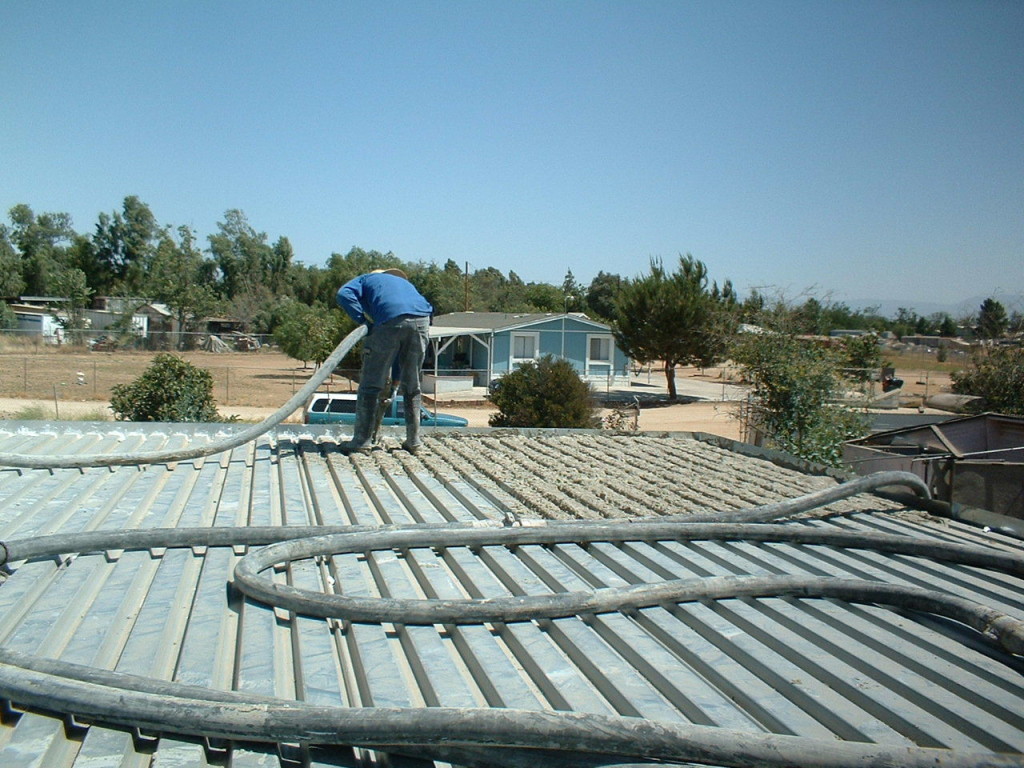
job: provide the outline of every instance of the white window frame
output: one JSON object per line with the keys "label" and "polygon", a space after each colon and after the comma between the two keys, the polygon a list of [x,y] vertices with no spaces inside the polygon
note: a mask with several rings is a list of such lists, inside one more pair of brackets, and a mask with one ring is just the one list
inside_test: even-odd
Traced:
{"label": "white window frame", "polygon": [[[539,332],[510,332],[510,348],[509,352],[510,362],[510,368],[519,363],[535,361],[539,350]],[[515,353],[517,338],[526,338],[531,339],[533,348],[533,355],[528,357],[517,357]]]}
{"label": "white window frame", "polygon": [[[609,375],[614,368],[615,354],[615,347],[614,336],[611,334],[588,334],[586,340],[586,370],[588,375],[592,374],[593,369],[600,369],[602,375]],[[599,339],[603,341],[607,341],[608,349],[608,358],[604,360],[591,358],[591,351],[592,343],[594,339]]]}

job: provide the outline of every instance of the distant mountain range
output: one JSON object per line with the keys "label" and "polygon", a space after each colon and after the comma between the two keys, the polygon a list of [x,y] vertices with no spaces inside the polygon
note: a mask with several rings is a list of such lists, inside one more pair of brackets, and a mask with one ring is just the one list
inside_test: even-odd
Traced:
{"label": "distant mountain range", "polygon": [[844,301],[852,310],[860,309],[877,308],[878,314],[886,318],[893,318],[901,307],[912,310],[924,318],[936,313],[947,313],[955,319],[971,314],[976,314],[982,303],[989,297],[1001,302],[1008,314],[1016,311],[1024,313],[1024,293],[997,292],[993,294],[974,296],[955,303],[947,303],[906,300],[890,300],[861,298]]}

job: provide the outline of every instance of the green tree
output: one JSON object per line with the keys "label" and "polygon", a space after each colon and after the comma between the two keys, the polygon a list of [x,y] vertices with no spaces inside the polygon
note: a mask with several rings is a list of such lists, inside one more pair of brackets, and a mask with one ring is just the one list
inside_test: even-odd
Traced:
{"label": "green tree", "polygon": [[565,307],[564,294],[556,287],[547,283],[539,283],[531,282],[524,287],[524,299],[527,305],[521,308],[526,311],[560,313],[564,311]]}
{"label": "green tree", "polygon": [[126,295],[139,295],[143,290],[148,270],[161,234],[161,230],[150,208],[135,195],[124,197],[121,210],[111,214],[101,213],[92,239],[95,250],[96,266],[92,277],[94,288],[107,295],[118,291]]}
{"label": "green tree", "polygon": [[807,299],[801,307],[796,310],[795,315],[800,333],[812,335],[823,335],[827,334],[828,330],[825,326],[825,320],[823,316],[824,311],[821,302],[817,299],[812,297]]}
{"label": "green tree", "polygon": [[845,337],[842,342],[845,357],[844,364],[848,372],[849,378],[862,382],[870,380],[871,376],[879,371],[882,365],[882,353],[878,337],[873,334],[864,334],[866,335]]}
{"label": "green tree", "polygon": [[147,293],[154,299],[167,305],[174,314],[180,331],[184,333],[197,331],[200,320],[215,308],[217,301],[209,278],[210,266],[196,246],[195,235],[188,226],[180,226],[177,232],[177,241],[168,231],[164,232],[155,250],[147,280]]}
{"label": "green tree", "polygon": [[573,274],[571,269],[569,269],[563,281],[562,288],[564,312],[575,312],[582,311],[584,303],[584,293],[582,289],[578,284]]}
{"label": "green tree", "polygon": [[60,297],[61,301],[49,304],[50,309],[65,332],[66,337],[74,344],[84,343],[83,331],[87,327],[85,311],[91,303],[92,289],[88,286],[85,273],[76,268],[64,268],[51,277],[52,291]]}
{"label": "green tree", "polygon": [[208,237],[211,253],[219,273],[221,296],[229,300],[257,286],[268,285],[285,251],[290,250],[290,246],[279,245],[282,254],[277,254],[268,242],[267,235],[254,229],[243,212],[237,209],[231,209],[225,212],[224,221],[217,223],[218,232]]}
{"label": "green tree", "polygon": [[18,324],[16,314],[5,301],[0,300],[0,331],[16,329]]}
{"label": "green tree", "polygon": [[659,259],[652,259],[650,274],[624,283],[616,300],[616,318],[612,328],[619,347],[631,358],[641,363],[663,362],[670,401],[677,399],[675,380],[675,366],[690,364],[705,366],[713,364],[725,350],[725,342],[732,329],[731,307],[736,301],[728,281],[724,290],[719,290],[717,284],[710,286],[705,265],[689,256],[679,258],[679,266],[675,273],[668,274]]}
{"label": "green tree", "polygon": [[197,367],[174,355],[164,353],[156,356],[150,366],[134,381],[125,385],[116,385],[112,388],[111,407],[117,419],[129,421],[152,422],[212,422],[220,419],[213,396],[213,378],[209,371]]}
{"label": "green tree", "polygon": [[291,290],[291,297],[303,303],[310,305],[316,301],[327,302],[334,302],[334,295],[341,284],[334,285],[329,272],[325,269],[315,266],[309,266],[299,263],[294,263],[289,269],[289,282]]}
{"label": "green tree", "polygon": [[747,417],[750,424],[764,435],[765,444],[808,460],[837,467],[841,462],[843,441],[863,435],[864,425],[861,415],[833,402],[841,389],[839,370],[843,362],[841,351],[785,333],[742,334],[733,349],[733,359],[740,364],[746,377],[752,384],[752,397]]}
{"label": "green tree", "polygon": [[914,310],[903,307],[899,307],[897,312],[891,323],[891,329],[896,336],[901,339],[905,336],[910,335],[916,332],[916,327],[919,319],[917,314]]}
{"label": "green tree", "polygon": [[461,311],[465,308],[468,282],[462,270],[454,260],[449,259],[442,268],[434,264],[417,264],[408,272],[411,281],[433,306],[436,314],[440,315]]}
{"label": "green tree", "polygon": [[270,292],[278,296],[290,294],[290,281],[292,262],[294,258],[294,250],[288,238],[281,236],[273,245],[271,258],[267,268],[268,286]]}
{"label": "green tree", "polygon": [[[302,361],[304,368],[310,360],[318,366],[323,363],[337,345],[356,325],[342,311],[332,310],[317,301],[312,307],[293,300],[286,300],[279,312],[279,321],[274,331],[274,339],[284,353],[293,358]],[[345,369],[357,369],[359,365],[358,352],[354,349],[338,367]]]}
{"label": "green tree", "polygon": [[969,368],[951,373],[952,391],[959,394],[980,396],[984,400],[983,407],[988,410],[1009,414],[1024,415],[1024,348],[994,347],[974,356]]}
{"label": "green tree", "polygon": [[545,356],[537,360],[520,364],[516,370],[504,376],[490,398],[499,411],[489,418],[489,425],[497,427],[552,428],[594,428],[595,414],[591,389],[581,378],[568,361]]}
{"label": "green tree", "polygon": [[10,240],[8,230],[5,225],[0,224],[0,297],[16,297],[21,293],[25,286],[21,271],[21,259]]}
{"label": "green tree", "polygon": [[940,336],[948,338],[956,337],[958,333],[957,325],[953,319],[949,314],[944,314],[939,325],[939,332]]}
{"label": "green tree", "polygon": [[8,211],[11,224],[9,231],[10,239],[20,254],[22,278],[25,284],[24,290],[31,295],[46,295],[54,292],[51,286],[52,278],[65,267],[67,246],[74,240],[76,234],[72,227],[70,214],[64,213],[42,213],[37,216],[27,204],[17,204]]}
{"label": "green tree", "polygon": [[980,306],[978,318],[977,331],[979,338],[989,340],[1000,338],[1006,331],[1009,320],[1004,306],[998,301],[992,298],[986,298]]}
{"label": "green tree", "polygon": [[614,320],[615,314],[615,301],[622,284],[622,279],[619,275],[607,273],[601,271],[591,282],[586,292],[585,298],[587,310],[589,314],[599,319],[610,322]]}
{"label": "green tree", "polygon": [[509,282],[502,272],[492,266],[474,271],[471,277],[471,309],[479,311],[506,312],[515,310],[509,301]]}

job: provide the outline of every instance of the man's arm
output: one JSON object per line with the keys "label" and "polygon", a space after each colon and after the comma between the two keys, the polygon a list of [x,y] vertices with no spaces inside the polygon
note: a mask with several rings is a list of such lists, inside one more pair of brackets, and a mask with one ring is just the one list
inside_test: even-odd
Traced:
{"label": "man's arm", "polygon": [[367,324],[369,320],[365,317],[361,301],[362,291],[362,286],[361,277],[357,277],[342,286],[338,291],[336,295],[336,301],[340,308],[344,311],[358,324]]}

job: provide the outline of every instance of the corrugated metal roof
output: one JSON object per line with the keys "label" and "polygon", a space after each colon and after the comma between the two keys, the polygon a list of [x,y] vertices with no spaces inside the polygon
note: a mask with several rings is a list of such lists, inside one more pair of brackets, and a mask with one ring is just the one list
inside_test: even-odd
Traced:
{"label": "corrugated metal roof", "polygon": [[[954,622],[914,612],[824,599],[781,597],[708,600],[631,611],[501,624],[416,626],[355,624],[300,616],[254,602],[228,587],[244,546],[207,546],[87,553],[12,563],[0,591],[0,648],[161,679],[347,707],[451,707],[583,712],[829,740],[940,747],[977,752],[1024,754],[1024,662]],[[631,516],[743,508],[827,487],[835,483],[689,437],[583,434],[437,433],[419,456],[385,451],[349,458],[336,451],[341,436],[328,427],[280,429],[232,452],[173,465],[49,471],[0,469],[0,539],[8,541],[58,533],[147,528],[417,524],[540,517],[610,520]],[[360,596],[463,598],[556,593],[685,578],[793,574],[876,580],[948,591],[1024,619],[1024,580],[1017,576],[903,556],[825,546],[741,541],[664,541],[548,545],[400,548],[300,561],[274,571],[275,581]],[[94,725],[13,705],[0,719],[0,766],[377,765],[381,755],[362,749],[220,742]],[[210,439],[225,426],[48,424],[0,422],[0,452],[55,454],[168,448]],[[849,531],[886,532],[1021,553],[1020,542],[920,512],[866,493],[783,525]],[[423,765],[423,761],[392,754],[393,765]]]}

